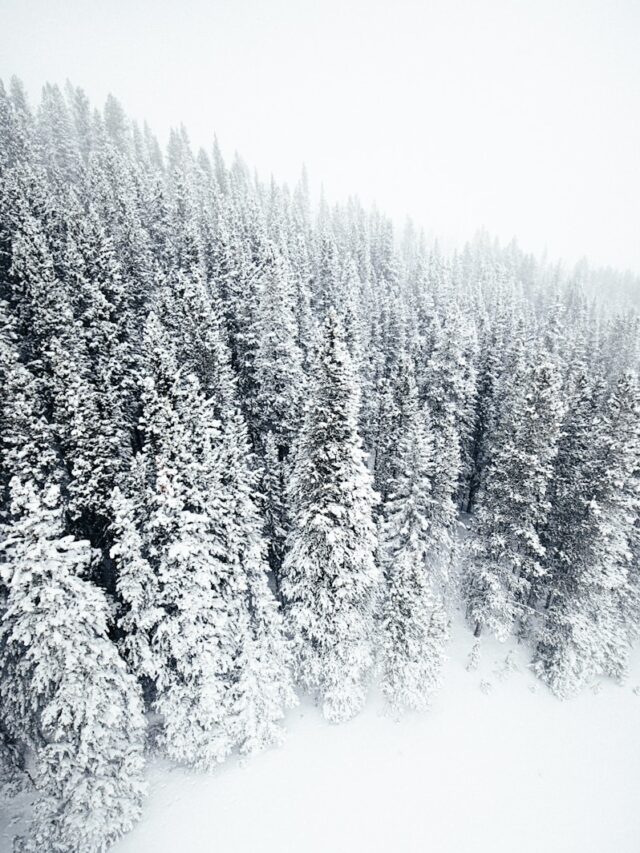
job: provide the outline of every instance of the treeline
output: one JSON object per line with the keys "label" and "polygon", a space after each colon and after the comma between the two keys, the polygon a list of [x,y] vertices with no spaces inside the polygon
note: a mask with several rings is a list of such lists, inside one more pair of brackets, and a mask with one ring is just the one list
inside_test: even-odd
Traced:
{"label": "treeline", "polygon": [[[280,721],[300,686],[318,698],[328,719],[339,722],[359,712],[374,673],[393,709],[425,708],[440,679],[450,615],[461,599],[475,634],[516,635],[529,642],[536,671],[560,696],[572,693],[599,673],[621,677],[640,621],[638,315],[623,302],[639,281],[581,266],[570,272],[483,236],[447,258],[410,225],[398,237],[388,219],[353,200],[343,207],[312,206],[304,174],[295,189],[256,180],[239,158],[227,167],[218,148],[194,153],[183,129],[172,133],[165,153],[148,129],[131,122],[111,96],[102,112],[92,109],[81,89],[46,86],[34,112],[16,79],[0,92],[0,758],[4,779],[28,778],[39,792],[29,833],[15,843],[20,851],[100,851],[138,819],[144,792],[144,754],[149,742],[174,760],[209,769],[234,751],[250,752],[281,739]],[[615,310],[589,296],[600,284],[618,293]]]}

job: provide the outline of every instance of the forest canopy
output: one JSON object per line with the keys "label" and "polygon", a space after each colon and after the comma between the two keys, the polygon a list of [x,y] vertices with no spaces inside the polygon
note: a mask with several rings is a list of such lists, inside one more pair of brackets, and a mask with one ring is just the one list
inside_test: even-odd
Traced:
{"label": "forest canopy", "polygon": [[410,223],[401,231],[378,210],[365,210],[355,198],[340,206],[311,202],[305,174],[294,188],[258,180],[239,158],[226,165],[218,146],[194,152],[184,129],[172,132],[165,152],[149,129],[130,120],[113,96],[97,111],[79,88],[47,85],[33,110],[18,79],[0,88],[0,776],[14,784],[31,784],[39,792],[32,824],[19,850],[99,851],[132,827],[142,811],[145,753],[151,748],[178,762],[209,769],[235,751],[252,752],[282,739],[282,719],[301,691],[311,693],[331,721],[347,720],[362,709],[371,680],[377,680],[393,712],[426,708],[439,684],[451,616],[461,606],[476,637],[516,635],[529,645],[534,670],[559,697],[573,695],[599,674],[622,678],[640,623],[640,435],[638,279],[612,270],[570,269],[481,234],[459,250],[446,255]]}

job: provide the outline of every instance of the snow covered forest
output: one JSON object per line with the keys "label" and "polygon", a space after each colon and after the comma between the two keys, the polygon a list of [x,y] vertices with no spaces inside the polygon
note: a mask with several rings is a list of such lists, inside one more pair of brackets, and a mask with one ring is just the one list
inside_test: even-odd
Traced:
{"label": "snow covered forest", "polygon": [[18,79],[0,90],[0,778],[6,789],[37,791],[31,826],[16,842],[17,851],[102,851],[134,826],[143,811],[145,758],[152,751],[178,763],[209,770],[233,753],[252,753],[282,740],[284,712],[306,694],[316,700],[328,720],[341,723],[360,712],[372,683],[380,688],[393,714],[427,709],[441,682],[451,620],[460,608],[477,639],[515,637],[526,647],[535,673],[557,696],[570,697],[602,675],[621,680],[640,626],[640,281],[629,274],[557,264],[481,235],[461,250],[446,255],[411,224],[399,230],[380,211],[311,201],[305,174],[293,189],[256,178],[239,157],[225,164],[218,145],[195,153],[183,128],[172,133],[166,150],[111,97],[99,112],[78,88],[47,85],[33,110]]}

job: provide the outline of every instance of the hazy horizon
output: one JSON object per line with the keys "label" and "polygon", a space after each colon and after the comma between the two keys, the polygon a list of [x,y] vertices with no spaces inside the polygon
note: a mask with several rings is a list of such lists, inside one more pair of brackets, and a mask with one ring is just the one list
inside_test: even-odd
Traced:
{"label": "hazy horizon", "polygon": [[170,128],[184,124],[194,146],[209,149],[215,133],[227,160],[236,152],[263,177],[295,183],[305,163],[316,194],[321,182],[330,203],[356,195],[392,216],[400,227],[408,215],[421,228],[448,243],[463,243],[482,227],[505,243],[514,237],[524,249],[574,263],[585,255],[593,265],[640,271],[640,51],[640,5],[629,2],[516,3],[497,0],[480,3],[399,1],[392,11],[382,2],[323,3],[321,8],[309,2],[187,2],[178,13],[169,2],[109,3],[0,0],[3,22],[0,38],[0,78],[21,77],[35,106],[44,82],[63,84],[67,78],[84,89],[95,107],[103,105],[108,92],[116,96],[132,119],[146,121],[164,144]]}

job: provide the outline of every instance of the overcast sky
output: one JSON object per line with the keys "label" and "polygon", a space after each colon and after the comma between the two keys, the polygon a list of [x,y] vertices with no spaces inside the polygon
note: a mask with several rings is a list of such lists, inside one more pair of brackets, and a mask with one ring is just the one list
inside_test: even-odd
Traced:
{"label": "overcast sky", "polygon": [[304,161],[315,184],[322,181],[330,202],[355,193],[402,221],[407,213],[428,231],[462,241],[483,225],[505,241],[515,235],[523,247],[573,261],[585,254],[595,263],[640,269],[640,0],[307,0],[0,0],[0,77],[21,76],[34,102],[44,81],[63,83],[68,77],[101,106],[109,90],[140,120],[146,119],[164,141],[169,127],[184,122],[194,143],[209,147],[215,132],[229,157],[236,150],[263,175],[295,181]]}

